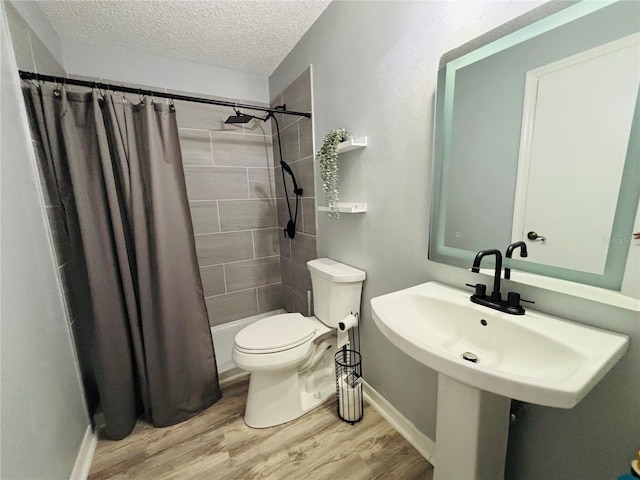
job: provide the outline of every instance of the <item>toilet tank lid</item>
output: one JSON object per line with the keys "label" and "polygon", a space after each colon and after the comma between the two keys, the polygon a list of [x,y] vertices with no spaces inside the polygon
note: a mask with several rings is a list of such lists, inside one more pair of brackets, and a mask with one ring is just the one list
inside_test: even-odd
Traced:
{"label": "toilet tank lid", "polygon": [[353,282],[364,281],[366,277],[366,273],[363,271],[345,264],[333,260],[328,258],[322,258],[309,261],[307,264],[310,270],[325,278],[326,278],[333,282]]}

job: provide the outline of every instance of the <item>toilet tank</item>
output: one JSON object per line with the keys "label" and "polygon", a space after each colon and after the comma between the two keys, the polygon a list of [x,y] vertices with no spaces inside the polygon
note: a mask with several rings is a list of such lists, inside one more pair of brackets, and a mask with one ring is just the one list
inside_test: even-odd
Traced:
{"label": "toilet tank", "polygon": [[311,274],[314,304],[314,315],[326,325],[332,328],[337,328],[339,322],[349,314],[359,312],[361,299],[362,284],[367,274],[363,271],[327,258],[310,260],[307,264]]}

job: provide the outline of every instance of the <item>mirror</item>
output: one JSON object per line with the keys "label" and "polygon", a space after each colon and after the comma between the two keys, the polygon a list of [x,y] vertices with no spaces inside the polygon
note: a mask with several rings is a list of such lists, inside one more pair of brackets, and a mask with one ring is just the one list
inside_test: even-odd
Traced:
{"label": "mirror", "polygon": [[524,240],[529,254],[526,259],[519,256],[519,250],[504,264],[514,270],[512,279],[543,277],[599,287],[640,298],[639,260],[640,241],[632,237],[640,228],[637,209],[640,196],[640,109],[638,94],[640,79],[640,3],[624,0],[611,2],[551,2],[443,56],[439,70],[436,103],[434,182],[429,251],[429,260],[469,268],[477,251],[496,247],[504,253],[509,244]]}

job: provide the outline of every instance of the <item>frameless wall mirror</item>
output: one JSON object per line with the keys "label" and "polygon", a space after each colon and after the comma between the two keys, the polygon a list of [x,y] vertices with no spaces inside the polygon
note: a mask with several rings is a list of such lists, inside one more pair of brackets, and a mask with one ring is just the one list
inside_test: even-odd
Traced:
{"label": "frameless wall mirror", "polygon": [[529,257],[506,260],[516,282],[528,277],[549,278],[593,286],[638,298],[640,294],[640,241],[632,235],[640,230],[638,207],[640,195],[640,106],[638,96],[640,77],[640,2],[623,0],[613,1],[551,2],[443,56],[437,80],[434,179],[429,258],[434,261],[469,268],[477,251],[496,247],[504,252],[511,242],[525,241]]}

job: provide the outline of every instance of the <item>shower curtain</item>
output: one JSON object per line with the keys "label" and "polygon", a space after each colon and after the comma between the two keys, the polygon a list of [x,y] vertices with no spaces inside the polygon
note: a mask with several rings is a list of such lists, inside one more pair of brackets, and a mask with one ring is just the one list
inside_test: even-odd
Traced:
{"label": "shower curtain", "polygon": [[140,412],[155,426],[167,426],[185,420],[207,408],[221,398],[210,328],[197,264],[174,107],[148,100],[136,105],[119,95],[95,90],[87,94],[30,84],[25,93],[32,126],[43,147],[40,170],[52,200],[64,213],[58,235],[66,235],[78,262],[72,296],[91,312],[75,317],[74,332],[88,402],[99,399],[105,418],[105,432],[111,439],[122,439],[132,431]]}

